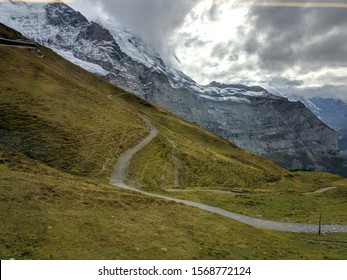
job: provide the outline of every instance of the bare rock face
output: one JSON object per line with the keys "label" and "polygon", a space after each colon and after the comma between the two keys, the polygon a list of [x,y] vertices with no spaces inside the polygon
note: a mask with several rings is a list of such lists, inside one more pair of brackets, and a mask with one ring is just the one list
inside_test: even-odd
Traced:
{"label": "bare rock face", "polygon": [[88,20],[79,12],[76,11],[72,9],[68,6],[63,4],[55,3],[49,3],[51,4],[47,4],[45,11],[46,11],[46,15],[47,23],[50,25],[55,26],[59,26],[66,25],[66,27],[75,28],[79,28],[84,25],[88,24]]}
{"label": "bare rock face", "polygon": [[260,87],[249,87],[241,85],[230,85],[214,82],[202,87],[183,73],[166,66],[153,48],[132,34],[123,27],[113,25],[109,23],[101,24],[90,22],[82,15],[64,4],[50,4],[0,3],[0,14],[3,22],[28,37],[55,50],[69,60],[92,72],[104,77],[113,83],[170,111],[240,146],[257,154],[265,156],[284,167],[293,170],[324,170],[339,173],[344,173],[338,153],[336,132],[323,123],[300,102],[291,102],[286,98],[273,95]]}

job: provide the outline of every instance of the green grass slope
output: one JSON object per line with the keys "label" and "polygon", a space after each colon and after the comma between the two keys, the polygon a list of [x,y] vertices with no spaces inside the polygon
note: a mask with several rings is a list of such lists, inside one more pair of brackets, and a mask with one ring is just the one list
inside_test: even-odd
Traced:
{"label": "green grass slope", "polygon": [[[236,147],[232,144],[195,126],[165,112],[161,112],[155,107],[136,105],[135,96],[123,96],[127,101],[153,120],[160,132],[159,136],[133,158],[130,171],[130,178],[134,185],[142,187],[149,191],[199,202],[255,217],[280,221],[314,223],[318,221],[321,210],[324,223],[347,223],[347,180],[332,174],[321,172],[296,172],[291,173],[263,158]],[[335,188],[322,193],[315,193],[318,189]],[[175,163],[175,157],[179,160],[179,164]]]}
{"label": "green grass slope", "polygon": [[[308,234],[285,234],[256,229],[222,217],[176,203],[168,202],[112,187],[108,182],[114,164],[119,154],[142,139],[148,131],[140,116],[147,116],[159,130],[159,136],[133,159],[130,174],[131,179],[154,192],[163,192],[178,196],[192,194],[170,192],[170,189],[181,190],[192,189],[196,192],[192,199],[206,201],[232,210],[233,201],[226,202],[217,196],[210,198],[197,190],[263,190],[275,192],[291,190],[303,184],[302,191],[313,191],[318,183],[338,186],[338,192],[347,185],[339,178],[324,174],[318,179],[311,175],[292,175],[271,162],[240,149],[226,141],[164,111],[156,106],[129,94],[63,59],[48,49],[39,47],[46,57],[40,58],[28,50],[0,46],[0,148],[0,259],[33,259],[325,259],[346,259],[346,234],[331,234],[323,236]],[[0,34],[19,35],[1,25]],[[345,192],[335,194],[342,197],[333,201],[344,206]],[[246,205],[240,205],[237,211],[248,212]],[[259,211],[268,210],[269,205],[267,201]]]}
{"label": "green grass slope", "polygon": [[[171,176],[166,175],[172,173],[175,167],[173,159],[173,155],[179,159],[180,163],[179,171],[180,183],[180,188],[208,188],[221,189],[248,188],[259,186],[267,182],[278,181],[288,172],[270,161],[239,148],[225,140],[201,129],[196,126],[168,113],[163,113],[152,107],[142,108],[137,109],[150,116],[161,134],[153,142],[135,156],[133,162],[130,176],[134,180],[152,188],[163,188],[176,187]],[[135,97],[127,96],[128,100]]]}
{"label": "green grass slope", "polygon": [[331,234],[323,236],[304,234],[299,235],[269,232],[244,225],[223,217],[179,204],[151,198],[136,193],[119,190],[98,180],[72,175],[50,167],[8,148],[0,146],[0,218],[1,224],[0,233],[0,259],[179,259],[347,259],[345,234]]}
{"label": "green grass slope", "polygon": [[0,47],[0,81],[1,93],[0,116],[0,143],[17,150],[34,159],[40,160],[53,167],[78,175],[83,175],[97,177],[108,177],[114,164],[115,160],[121,151],[137,143],[148,131],[138,116],[117,102],[111,102],[107,94],[121,94],[120,90],[109,85],[101,80],[55,55],[51,50],[42,49],[46,57],[39,58],[27,50],[4,47]]}

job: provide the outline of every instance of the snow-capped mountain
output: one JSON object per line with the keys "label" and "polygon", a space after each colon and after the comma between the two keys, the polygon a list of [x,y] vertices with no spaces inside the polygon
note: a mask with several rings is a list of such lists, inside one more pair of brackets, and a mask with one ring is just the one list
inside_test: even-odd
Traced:
{"label": "snow-capped mountain", "polygon": [[54,50],[67,59],[78,65],[107,79],[111,82],[150,101],[219,135],[243,148],[265,156],[285,167],[291,169],[325,170],[336,171],[336,164],[339,164],[336,133],[322,122],[303,105],[299,102],[291,102],[286,98],[276,96],[259,87],[249,87],[241,85],[227,85],[214,82],[204,86],[198,84],[182,72],[167,67],[153,48],[124,27],[110,23],[98,23],[89,21],[80,13],[62,3],[38,4],[7,1],[0,3],[0,21],[5,24],[21,32],[26,36]]}

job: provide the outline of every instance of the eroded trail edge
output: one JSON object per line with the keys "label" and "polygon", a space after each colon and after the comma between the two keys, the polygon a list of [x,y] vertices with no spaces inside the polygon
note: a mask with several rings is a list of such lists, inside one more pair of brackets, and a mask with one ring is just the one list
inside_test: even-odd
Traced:
{"label": "eroded trail edge", "polygon": [[[207,205],[191,201],[155,194],[154,194],[137,189],[130,186],[125,182],[127,178],[131,158],[148,144],[157,136],[158,132],[157,130],[149,120],[143,117],[143,120],[150,130],[149,134],[135,146],[128,149],[121,154],[118,159],[111,177],[110,184],[120,188],[137,192],[149,196],[175,202],[180,203],[207,211],[213,213],[227,217],[245,224],[259,228],[277,231],[303,233],[318,233],[318,225],[298,223],[280,222],[255,218],[227,211],[220,208]],[[322,225],[322,233],[335,232],[347,232],[347,225]]]}

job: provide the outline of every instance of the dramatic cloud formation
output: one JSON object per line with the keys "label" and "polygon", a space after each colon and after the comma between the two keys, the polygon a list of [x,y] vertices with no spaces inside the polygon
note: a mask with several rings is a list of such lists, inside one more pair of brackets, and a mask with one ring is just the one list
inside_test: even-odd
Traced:
{"label": "dramatic cloud formation", "polygon": [[[214,79],[221,82],[259,84],[274,92],[280,92],[303,93],[321,95],[325,92],[347,100],[347,1],[338,4],[325,1],[240,1],[210,1],[206,0],[189,14],[181,30],[175,33],[176,51],[181,61],[181,69],[191,75],[198,81],[202,83],[207,83]],[[200,49],[198,45],[186,44],[191,38],[195,38],[195,42],[203,37],[207,43]]]}
{"label": "dramatic cloud formation", "polygon": [[[290,91],[303,93],[306,89],[307,94],[326,95],[330,94],[347,99],[347,9],[328,7],[322,8],[314,7],[260,7],[254,6],[249,9],[248,20],[250,27],[246,34],[242,47],[247,53],[247,55],[255,58],[257,62],[257,68],[264,73],[272,75],[283,73],[293,79],[299,78],[305,82],[291,88],[300,88]],[[277,90],[284,89],[278,84],[277,84]],[[329,4],[323,1],[311,1],[315,2]],[[299,1],[308,3],[310,1]]]}
{"label": "dramatic cloud formation", "polygon": [[[184,21],[186,15],[200,0],[118,0],[77,0],[71,5],[75,7],[85,14],[92,18],[105,17],[110,20],[113,20],[131,29],[134,33],[153,45],[154,47],[165,59],[169,52],[167,43],[173,31],[180,27]],[[170,48],[171,56],[174,54]]]}
{"label": "dramatic cloud formation", "polygon": [[247,34],[247,38],[245,41],[245,49],[249,55],[256,55],[259,60],[259,65],[263,70],[274,71],[282,71],[289,68],[298,67],[302,73],[328,67],[347,67],[347,60],[342,58],[347,57],[347,9],[329,8],[267,7],[251,7],[249,14],[249,20],[251,27]]}
{"label": "dramatic cloud formation", "polygon": [[243,0],[80,0],[75,0],[74,6],[89,17],[114,20],[128,27],[155,47],[166,63],[181,70],[203,85],[215,80],[226,83],[259,84],[274,92],[288,92],[321,95],[325,92],[329,94],[347,99],[347,0],[326,1],[320,0],[307,1],[303,0],[286,1],[282,0],[273,1],[259,0],[248,1]]}

